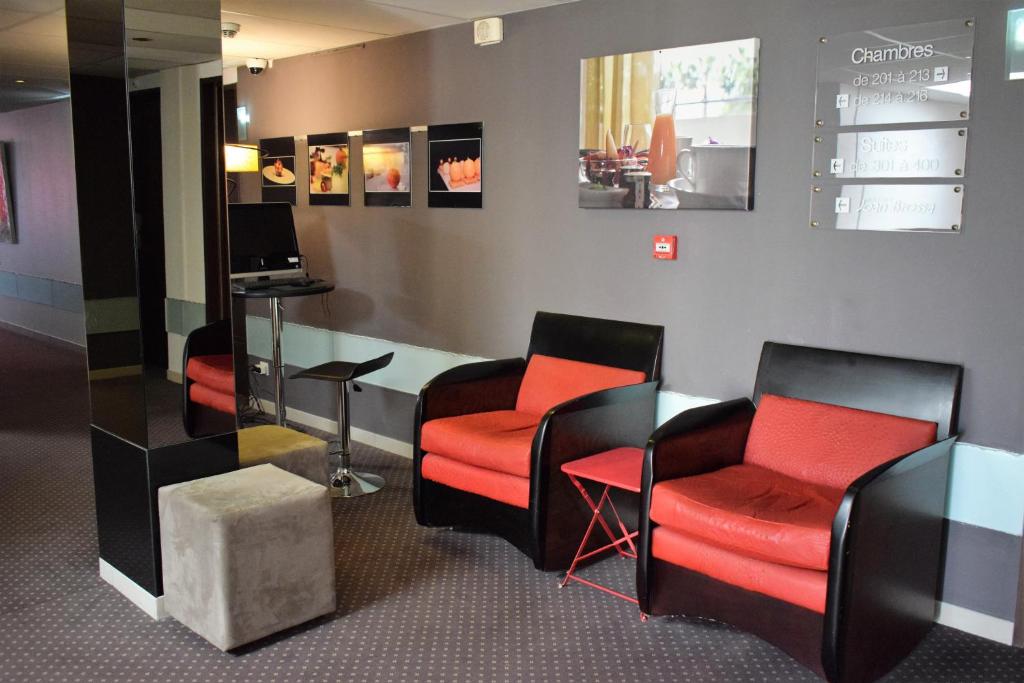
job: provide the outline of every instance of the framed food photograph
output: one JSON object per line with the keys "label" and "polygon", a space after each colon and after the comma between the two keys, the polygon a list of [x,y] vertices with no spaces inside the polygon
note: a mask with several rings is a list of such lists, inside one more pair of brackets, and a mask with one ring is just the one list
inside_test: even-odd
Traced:
{"label": "framed food photograph", "polygon": [[13,200],[11,192],[10,177],[7,162],[7,145],[0,141],[0,243],[17,243],[13,210]]}
{"label": "framed food photograph", "polygon": [[483,123],[470,123],[429,126],[427,131],[428,143],[428,207],[482,208],[482,159]]}
{"label": "framed food photograph", "polygon": [[410,128],[364,130],[362,152],[364,183],[364,206],[405,207],[411,206],[411,190],[410,181],[411,157]]}
{"label": "framed food photograph", "polygon": [[757,38],[737,40],[582,59],[581,74],[578,181],[578,205],[582,208],[673,209],[753,209],[753,190],[759,43]]}
{"label": "framed food photograph", "polygon": [[296,205],[296,182],[295,139],[290,137],[273,138],[261,139],[259,143],[260,155],[260,166],[263,202],[286,202]]}
{"label": "framed food photograph", "polygon": [[307,137],[309,169],[309,205],[325,205],[348,206],[350,202],[349,173],[350,150],[347,133],[314,134]]}

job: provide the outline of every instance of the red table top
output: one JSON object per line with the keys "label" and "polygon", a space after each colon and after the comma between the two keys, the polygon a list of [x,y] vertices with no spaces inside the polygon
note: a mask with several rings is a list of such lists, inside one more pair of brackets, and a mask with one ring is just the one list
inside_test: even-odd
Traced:
{"label": "red table top", "polygon": [[641,492],[641,478],[644,449],[632,447],[622,447],[592,455],[563,464],[560,469],[568,475],[601,483],[636,493]]}

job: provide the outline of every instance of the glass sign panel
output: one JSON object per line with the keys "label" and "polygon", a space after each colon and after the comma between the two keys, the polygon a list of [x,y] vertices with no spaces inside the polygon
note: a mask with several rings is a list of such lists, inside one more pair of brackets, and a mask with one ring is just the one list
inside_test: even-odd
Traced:
{"label": "glass sign panel", "polygon": [[962,177],[964,173],[967,135],[964,127],[914,130],[892,130],[834,133],[823,133],[815,137],[813,167],[816,178],[951,178]]}
{"label": "glass sign panel", "polygon": [[846,230],[956,232],[960,231],[964,190],[962,185],[938,184],[929,185],[891,184],[830,184],[816,186],[812,192],[811,209],[811,223],[813,227]]}
{"label": "glass sign panel", "polygon": [[1008,11],[1007,18],[1006,49],[1006,77],[1011,80],[1024,79],[1024,7]]}
{"label": "glass sign panel", "polygon": [[866,125],[959,121],[969,118],[972,58],[974,39],[974,22],[970,19],[951,20],[853,32],[820,38],[818,54],[815,117],[817,126],[825,128]]}

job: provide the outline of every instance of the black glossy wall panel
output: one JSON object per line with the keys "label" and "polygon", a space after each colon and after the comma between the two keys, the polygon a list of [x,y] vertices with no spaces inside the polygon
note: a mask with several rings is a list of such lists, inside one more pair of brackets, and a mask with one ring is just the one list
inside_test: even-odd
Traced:
{"label": "black glossy wall panel", "polygon": [[152,507],[149,494],[147,450],[91,425],[91,436],[99,552],[99,556],[155,596],[160,594],[154,560]]}
{"label": "black glossy wall panel", "polygon": [[238,468],[236,432],[171,446],[147,450],[93,426],[91,430],[98,533],[100,557],[154,596],[162,595],[162,587],[157,494],[159,487],[227,472]]}

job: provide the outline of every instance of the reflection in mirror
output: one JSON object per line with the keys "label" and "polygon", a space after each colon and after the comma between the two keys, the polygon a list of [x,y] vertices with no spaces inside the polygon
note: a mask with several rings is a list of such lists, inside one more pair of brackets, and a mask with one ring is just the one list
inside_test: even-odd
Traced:
{"label": "reflection in mirror", "polygon": [[[230,328],[227,286],[222,260],[224,186],[221,156],[223,123],[220,0],[196,0],[186,3],[169,3],[156,0],[126,0],[124,16],[131,132],[134,215],[138,249],[139,315],[150,448],[235,429],[234,413],[220,408],[233,406]],[[229,402],[207,394],[223,382]],[[193,385],[185,364],[191,362],[193,375],[214,379]]]}
{"label": "reflection in mirror", "polygon": [[[193,431],[187,418],[182,355],[191,331],[228,317],[226,266],[222,266],[224,185],[221,156],[223,119],[219,0],[191,0],[185,4],[151,0],[67,0],[81,245],[93,424],[142,447],[154,448],[235,429],[232,413]],[[232,377],[229,358],[225,377]]]}
{"label": "reflection in mirror", "polygon": [[147,444],[144,385],[141,374],[142,365],[131,193],[122,14],[120,3],[85,0],[67,0],[66,7],[75,150],[75,161],[92,423],[105,431],[142,446]]}

